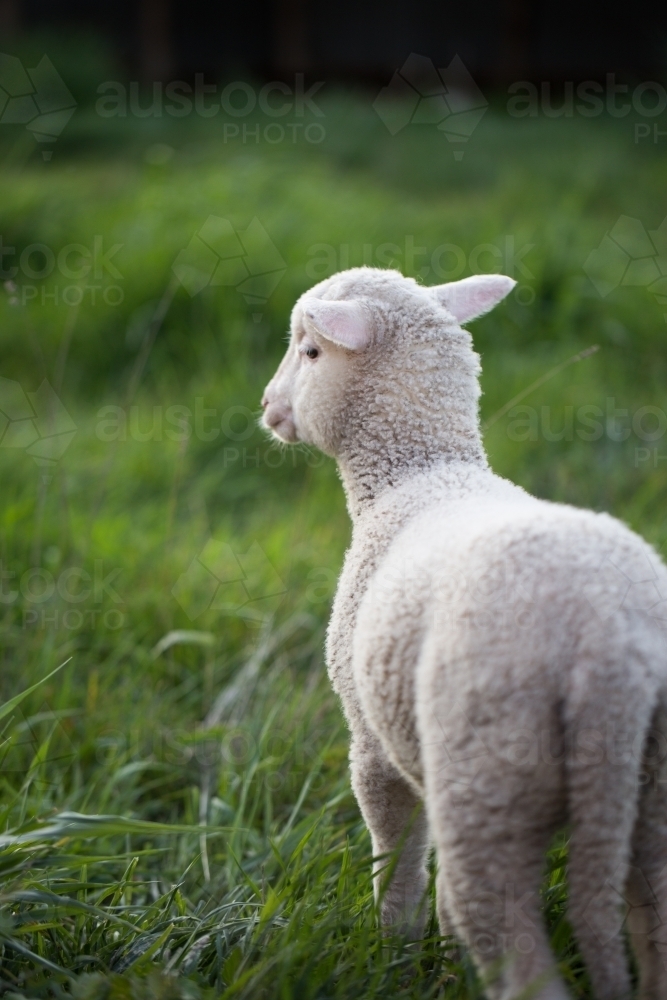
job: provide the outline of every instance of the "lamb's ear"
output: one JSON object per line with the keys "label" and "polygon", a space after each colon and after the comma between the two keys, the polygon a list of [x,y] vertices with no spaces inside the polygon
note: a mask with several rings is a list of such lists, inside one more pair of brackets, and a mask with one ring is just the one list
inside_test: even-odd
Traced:
{"label": "lamb's ear", "polygon": [[437,300],[449,310],[461,324],[486,313],[506,297],[516,284],[515,279],[499,274],[481,274],[450,283],[432,287],[430,290]]}
{"label": "lamb's ear", "polygon": [[354,300],[334,301],[313,299],[304,304],[304,316],[307,325],[311,324],[317,333],[336,344],[353,351],[361,351],[370,344],[371,334],[369,323],[361,305]]}

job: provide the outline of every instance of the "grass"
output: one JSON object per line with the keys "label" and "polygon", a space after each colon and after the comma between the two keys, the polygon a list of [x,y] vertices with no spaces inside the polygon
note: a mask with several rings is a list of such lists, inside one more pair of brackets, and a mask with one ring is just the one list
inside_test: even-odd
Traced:
{"label": "grass", "polygon": [[[45,164],[19,127],[2,137],[0,232],[21,270],[0,295],[3,376],[33,394],[47,378],[77,429],[59,460],[40,466],[25,447],[1,448],[0,554],[2,559],[2,695],[4,702],[41,683],[1,718],[0,981],[14,996],[295,998],[476,997],[481,989],[468,963],[456,964],[441,947],[433,917],[421,957],[378,933],[372,902],[369,840],[348,786],[346,729],[325,675],[321,641],[350,528],[334,466],[305,450],[286,453],[271,446],[254,426],[261,390],[281,356],[291,303],[327,269],[383,258],[433,284],[437,266],[470,268],[514,269],[523,290],[472,330],[484,363],[484,420],[575,353],[597,343],[600,351],[556,373],[488,428],[487,445],[494,468],[542,496],[610,510],[661,546],[666,542],[664,431],[654,412],[631,421],[644,406],[667,412],[664,307],[644,287],[624,287],[600,299],[583,271],[584,261],[622,214],[656,230],[666,213],[664,155],[658,146],[637,147],[625,121],[515,120],[492,107],[457,162],[436,129],[408,129],[392,138],[376,117],[367,96],[339,93],[322,99],[327,135],[322,144],[225,144],[219,120],[102,120],[81,108]],[[234,287],[207,287],[193,297],[174,282],[170,265],[210,214],[229,219],[238,231],[257,216],[284,261],[284,273],[267,301],[248,305]],[[559,960],[576,996],[586,996],[586,980],[563,915],[565,847],[559,843],[550,855],[544,903]],[[43,244],[55,257],[70,243],[94,252],[97,238],[102,254],[121,244],[98,277],[72,277],[56,265],[48,277],[32,278],[48,260],[30,245]],[[585,407],[599,407],[602,432],[588,440]],[[218,594],[198,555],[232,580]],[[63,289],[82,286],[81,305],[63,303]],[[118,305],[99,298],[112,285],[123,292]],[[45,418],[42,436],[64,427]]]}

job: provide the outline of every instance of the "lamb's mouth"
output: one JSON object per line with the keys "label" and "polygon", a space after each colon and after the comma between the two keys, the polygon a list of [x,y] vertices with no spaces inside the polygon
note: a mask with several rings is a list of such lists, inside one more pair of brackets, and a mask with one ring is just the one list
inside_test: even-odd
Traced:
{"label": "lamb's mouth", "polygon": [[284,417],[284,418],[270,425],[265,419],[264,424],[267,430],[269,430],[273,437],[284,443],[297,443],[299,439],[293,419],[290,417]]}

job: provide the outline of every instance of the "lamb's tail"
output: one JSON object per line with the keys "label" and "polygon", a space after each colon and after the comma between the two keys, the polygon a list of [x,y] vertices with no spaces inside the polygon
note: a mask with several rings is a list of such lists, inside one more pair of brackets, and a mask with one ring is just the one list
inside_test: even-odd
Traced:
{"label": "lamb's tail", "polygon": [[[632,995],[626,950],[626,931],[630,935],[640,970],[642,1000],[667,999],[667,755],[667,699],[657,700],[641,669],[634,675],[628,661],[637,650],[613,648],[613,642],[601,642],[608,650],[608,663],[601,664],[600,644],[586,664],[586,654],[577,666],[591,679],[584,699],[573,708],[572,733],[567,775],[571,836],[569,858],[570,919],[589,973],[596,1000],[626,1000]],[[637,681],[616,687],[623,697],[611,695],[607,685],[620,668]]]}

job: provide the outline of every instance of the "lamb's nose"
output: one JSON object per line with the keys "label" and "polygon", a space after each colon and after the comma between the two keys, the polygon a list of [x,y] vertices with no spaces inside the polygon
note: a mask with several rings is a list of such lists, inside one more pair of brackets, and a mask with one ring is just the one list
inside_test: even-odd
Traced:
{"label": "lamb's nose", "polygon": [[261,405],[264,409],[265,408],[269,405],[269,401],[266,395],[264,395],[261,401]]}

